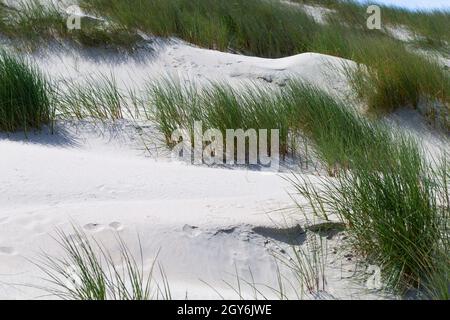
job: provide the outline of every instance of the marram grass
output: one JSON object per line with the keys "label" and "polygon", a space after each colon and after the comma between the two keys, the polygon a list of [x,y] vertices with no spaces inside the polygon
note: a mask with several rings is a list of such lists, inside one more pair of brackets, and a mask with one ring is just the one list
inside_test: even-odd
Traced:
{"label": "marram grass", "polygon": [[7,6],[0,1],[0,33],[10,39],[19,40],[17,46],[22,50],[33,50],[39,47],[42,42],[71,40],[75,43],[84,47],[102,47],[112,49],[123,49],[127,51],[132,51],[141,39],[136,33],[132,33],[114,23],[107,23],[100,19],[85,17],[81,17],[81,28],[70,30],[67,26],[69,15],[65,12],[53,2],[45,4],[38,0],[19,0],[18,5],[19,9]]}
{"label": "marram grass", "polygon": [[[318,24],[298,6],[269,0],[242,0],[236,1],[200,0],[191,1],[183,0],[92,0],[79,2],[83,8],[97,15],[100,19],[83,18],[81,30],[68,30],[66,26],[67,15],[55,6],[44,5],[36,0],[31,0],[20,10],[0,8],[0,32],[12,39],[20,39],[35,46],[42,40],[71,40],[85,47],[95,46],[133,50],[142,39],[137,33],[141,31],[153,36],[176,37],[203,47],[265,57],[279,58],[305,52],[317,52],[354,60],[365,66],[368,73],[357,72],[350,75],[355,89],[372,111],[389,111],[406,106],[416,107],[420,104],[426,104],[427,114],[436,113],[432,106],[437,103],[441,104],[438,117],[445,118],[449,114],[450,94],[449,73],[437,63],[414,52],[406,44],[391,38],[385,31],[369,30],[365,27],[365,7],[350,1],[297,1],[329,7],[337,12],[328,14],[327,25]],[[448,44],[448,12],[414,13],[393,8],[383,7],[383,18],[391,25],[406,24],[415,32],[423,44]]]}
{"label": "marram grass", "polygon": [[344,223],[354,248],[369,262],[382,267],[382,278],[386,288],[404,294],[412,290],[417,290],[422,298],[449,299],[448,287],[449,259],[448,223],[450,206],[448,188],[449,169],[445,163],[438,171],[426,163],[415,141],[398,133],[390,141],[386,142],[387,151],[374,157],[355,158],[352,162],[350,170],[341,170],[334,181],[324,177],[319,184],[314,184],[305,178],[295,177],[292,181],[299,194],[308,200],[308,205],[301,206],[301,210],[311,210],[325,219],[330,212],[337,214]]}
{"label": "marram grass", "polygon": [[[140,30],[156,36],[177,37],[203,47],[265,57],[279,58],[305,52],[315,52],[333,55],[353,60],[366,66],[367,73],[357,72],[350,75],[355,89],[372,111],[390,111],[397,108],[407,106],[417,107],[422,100],[432,106],[436,101],[444,105],[444,113],[448,112],[448,106],[450,102],[450,82],[448,73],[437,62],[415,53],[403,43],[392,38],[383,31],[368,30],[365,25],[366,18],[365,7],[352,2],[305,1],[328,6],[338,12],[328,14],[327,24],[323,25],[316,22],[293,4],[280,3],[276,1],[242,0],[237,1],[199,0],[192,1],[180,0],[151,0],[145,1],[103,0],[83,1],[82,3],[87,9],[110,19],[123,28],[133,32]],[[440,39],[447,37],[444,26],[449,13],[437,12],[428,14],[420,13],[412,13],[392,8],[382,7],[390,24],[395,20],[412,22],[417,15],[418,22],[414,24],[418,34],[422,31],[429,36],[433,34]],[[436,17],[436,24],[432,24],[432,17]]]}
{"label": "marram grass", "polygon": [[92,76],[86,78],[83,82],[77,83],[63,80],[56,91],[56,97],[57,115],[59,118],[66,119],[74,118],[80,120],[86,119],[102,121],[115,120],[119,120],[123,118],[125,112],[129,111],[127,97],[119,88],[116,80],[113,75],[110,76],[100,75],[98,77]]}
{"label": "marram grass", "polygon": [[280,156],[295,152],[295,138],[302,135],[308,138],[315,148],[318,157],[331,167],[337,166],[344,167],[366,147],[375,154],[385,152],[384,145],[388,140],[382,132],[375,129],[374,123],[357,114],[353,106],[344,103],[315,87],[298,81],[291,81],[281,91],[258,88],[254,85],[244,85],[239,88],[234,88],[222,83],[212,83],[201,88],[191,84],[183,87],[178,80],[167,78],[148,84],[149,101],[146,114],[157,123],[169,146],[172,146],[171,136],[175,129],[186,129],[193,134],[194,121],[202,121],[204,128],[219,129],[225,137],[227,129],[269,129],[278,129],[280,133]]}
{"label": "marram grass", "polygon": [[304,52],[309,41],[314,33],[316,23],[301,10],[293,10],[285,5],[275,1],[245,0],[224,1],[218,0],[148,0],[144,1],[138,0],[84,0],[80,2],[82,6],[96,14],[107,17],[121,26],[130,30],[140,30],[156,36],[169,37],[177,37],[200,46],[223,51],[234,50],[247,54],[270,57],[279,57]]}
{"label": "marram grass", "polygon": [[131,300],[172,299],[167,278],[161,266],[158,267],[162,279],[160,284],[154,279],[155,262],[150,267],[149,273],[144,272],[143,252],[140,246],[140,256],[136,257],[121,237],[116,236],[115,251],[119,252],[119,257],[113,257],[112,250],[86,234],[80,228],[73,226],[73,234],[69,235],[58,229],[58,242],[64,253],[64,257],[54,257],[44,253],[42,258],[33,262],[45,275],[46,286],[38,288],[43,290],[52,296],[67,300]]}
{"label": "marram grass", "polygon": [[18,130],[23,130],[38,129],[50,123],[52,118],[53,112],[49,90],[49,85],[43,74],[36,68],[23,59],[12,55],[4,51],[0,51],[0,130],[10,132]]}

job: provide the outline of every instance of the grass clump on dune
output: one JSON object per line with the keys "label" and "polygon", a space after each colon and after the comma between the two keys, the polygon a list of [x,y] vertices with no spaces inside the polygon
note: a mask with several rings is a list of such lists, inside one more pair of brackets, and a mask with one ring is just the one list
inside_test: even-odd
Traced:
{"label": "grass clump on dune", "polygon": [[[427,298],[448,298],[448,266],[449,244],[448,240],[449,198],[448,187],[449,169],[444,165],[439,172],[428,163],[415,140],[380,123],[372,121],[360,115],[354,110],[318,89],[300,82],[291,82],[279,92],[262,92],[258,95],[247,95],[248,89],[238,91],[215,85],[200,89],[191,86],[187,95],[171,82],[154,87],[153,94],[159,95],[154,101],[154,109],[150,111],[169,137],[173,129],[189,125],[193,120],[200,120],[221,130],[256,124],[268,125],[272,128],[286,128],[287,138],[297,133],[307,137],[321,160],[334,169],[333,178],[323,177],[319,185],[299,178],[292,181],[298,192],[310,202],[304,209],[311,210],[326,220],[331,213],[337,214],[345,225],[353,246],[369,263],[382,267],[383,281],[387,288],[403,293],[411,289],[417,289]],[[259,114],[251,109],[252,104],[264,106],[264,113]],[[250,110],[256,118],[247,117],[246,110]],[[273,122],[261,121],[267,115]]]}
{"label": "grass clump on dune", "polygon": [[448,299],[449,250],[448,223],[450,206],[448,188],[448,168],[445,164],[440,170],[436,170],[426,162],[415,141],[397,133],[385,142],[386,152],[369,157],[370,147],[361,149],[363,157],[357,156],[352,159],[350,170],[341,170],[334,181],[323,178],[319,184],[314,184],[306,179],[294,178],[293,183],[299,193],[310,202],[301,208],[310,210],[325,218],[331,213],[336,213],[346,225],[353,247],[371,263],[382,267],[382,279],[387,288],[403,293],[416,288],[426,298]]}
{"label": "grass clump on dune", "polygon": [[371,263],[379,265],[383,271],[383,280],[387,287],[404,293],[410,289],[419,289],[427,298],[448,299],[448,284],[450,244],[448,224],[450,205],[448,188],[449,168],[445,162],[437,169],[426,161],[423,153],[415,140],[380,123],[371,121],[324,95],[295,84],[290,86],[284,98],[298,110],[296,120],[301,131],[310,138],[320,158],[330,165],[336,164],[334,173],[335,179],[322,178],[318,184],[299,177],[291,180],[299,193],[308,200],[308,205],[302,208],[312,212],[327,220],[329,213],[336,213],[345,224],[355,249]]}
{"label": "grass clump on dune", "polygon": [[412,52],[399,42],[377,32],[373,33],[352,30],[345,26],[336,24],[323,27],[322,32],[311,45],[314,51],[347,58],[358,62],[358,69],[348,69],[347,75],[354,89],[362,101],[367,106],[369,111],[376,113],[383,113],[390,112],[400,107],[409,107],[418,108],[422,111],[432,112],[436,103],[442,105],[439,109],[440,115],[433,116],[431,120],[438,122],[448,117],[450,101],[450,74],[439,63],[432,59]]}
{"label": "grass clump on dune", "polygon": [[364,148],[369,148],[374,154],[385,152],[384,145],[388,137],[373,128],[373,124],[356,113],[354,109],[317,88],[298,81],[292,81],[280,91],[257,88],[253,85],[242,85],[239,89],[218,83],[212,83],[201,88],[193,85],[181,86],[180,82],[170,79],[166,79],[149,84],[150,105],[147,112],[152,120],[156,121],[169,146],[172,144],[172,134],[177,128],[188,129],[192,136],[194,121],[202,121],[204,129],[219,129],[225,138],[227,129],[256,129],[278,129],[280,134],[280,155],[285,156],[290,152],[295,152],[295,139],[301,135],[306,136],[314,146],[320,159],[331,167],[348,167],[350,161],[361,153]]}
{"label": "grass clump on dune", "polygon": [[66,28],[65,20],[55,5],[43,5],[39,0],[22,1],[17,2],[16,6],[12,7],[5,7],[4,12],[3,26],[1,33],[11,38],[27,39],[31,44],[35,45],[40,39],[53,37],[65,32]]}
{"label": "grass clump on dune", "polygon": [[22,59],[13,56],[5,51],[0,51],[0,130],[12,132],[21,129],[26,131],[33,128],[38,129],[45,125],[49,124],[52,118],[53,112],[50,101],[48,84],[46,79],[39,70]]}
{"label": "grass clump on dune", "polygon": [[[381,8],[382,28],[393,27],[405,28],[413,34],[417,38],[412,42],[416,42],[421,46],[442,49],[448,48],[450,44],[450,34],[448,31],[448,26],[450,22],[450,12],[447,10],[440,10],[438,9],[426,11],[422,10],[410,10],[399,7],[377,4]],[[327,17],[328,20],[343,22],[349,26],[360,29],[366,29],[367,20],[368,15],[366,11],[371,2],[361,3],[351,0],[294,0],[295,2],[313,5],[318,5],[333,10]]]}
{"label": "grass clump on dune", "polygon": [[339,167],[348,168],[352,160],[361,156],[362,150],[370,150],[369,157],[378,153],[384,152],[385,143],[387,139],[387,133],[375,129],[375,124],[358,114],[354,106],[348,105],[325,93],[316,87],[295,81],[289,84],[282,94],[281,98],[289,111],[290,126],[307,137],[313,145],[319,158],[331,168],[335,169]]}
{"label": "grass clump on dune", "polygon": [[16,7],[10,7],[3,5],[0,9],[0,33],[11,39],[17,39],[21,40],[21,49],[25,47],[32,50],[38,47],[42,41],[61,40],[69,39],[80,45],[87,47],[96,47],[103,46],[109,48],[117,48],[129,50],[133,49],[141,38],[136,34],[119,27],[113,23],[106,24],[103,20],[89,17],[80,17],[81,21],[81,28],[77,29],[69,30],[67,26],[69,15],[56,5],[56,3],[43,3],[38,0],[21,0]]}
{"label": "grass clump on dune", "polygon": [[49,286],[41,288],[50,294],[59,298],[69,300],[135,300],[170,299],[171,295],[167,279],[164,272],[160,266],[162,281],[161,286],[155,281],[153,275],[155,264],[151,265],[148,274],[144,274],[144,263],[142,255],[142,248],[140,248],[140,261],[136,260],[128,246],[120,237],[116,238],[118,257],[113,256],[113,252],[92,238],[87,236],[83,231],[75,226],[73,235],[68,235],[62,231],[58,231],[58,242],[63,250],[65,256],[61,258],[53,257],[45,254],[40,261],[34,262],[45,274]]}
{"label": "grass clump on dune", "polygon": [[335,179],[322,178],[318,184],[299,177],[292,180],[298,192],[309,201],[308,205],[301,207],[326,219],[330,213],[336,213],[345,224],[355,249],[371,263],[378,264],[383,270],[383,280],[387,287],[402,292],[411,289],[418,289],[428,298],[448,299],[448,284],[450,244],[448,224],[450,205],[448,188],[449,168],[445,161],[438,169],[426,162],[424,154],[415,140],[380,123],[370,121],[324,95],[296,84],[291,86],[284,98],[298,110],[296,120],[301,131],[309,137],[321,159],[331,165],[335,164]]}
{"label": "grass clump on dune", "polygon": [[[386,32],[377,30],[369,30],[366,26],[366,6],[349,1],[298,1],[310,4],[317,3],[336,11],[327,15],[327,24],[319,28],[308,50],[333,55],[353,60],[361,64],[359,69],[349,73],[352,84],[359,95],[371,110],[377,112],[391,111],[400,107],[409,106],[417,107],[422,103],[426,112],[435,113],[432,106],[437,102],[441,105],[439,119],[431,119],[440,121],[444,119],[444,126],[448,126],[444,117],[448,117],[450,101],[450,75],[440,64],[431,58],[415,53],[403,43],[390,37]],[[425,17],[436,17],[436,24],[428,28],[441,30],[434,33],[436,37],[443,38],[450,36],[443,26],[446,19],[450,22],[448,13],[441,12],[423,13],[382,6],[383,28],[389,23],[394,23],[397,17],[400,24],[403,16],[417,16],[417,24],[426,25],[424,21],[420,22],[422,18],[429,22],[433,19]]]}
{"label": "grass clump on dune", "polygon": [[275,1],[245,0],[228,1],[212,0],[149,0],[145,1],[137,0],[90,0],[81,2],[82,6],[102,16],[108,17],[123,27],[133,30],[141,30],[156,36],[169,37],[178,37],[186,41],[205,47],[222,51],[235,50],[243,53],[267,57],[277,57],[289,55],[306,51],[307,45],[314,33],[316,26],[313,20],[300,10],[293,10],[285,5]]}
{"label": "grass clump on dune", "polygon": [[[409,51],[404,44],[391,38],[382,31],[367,29],[365,7],[349,2],[332,4],[327,1],[319,3],[338,11],[335,15],[330,14],[326,25],[320,25],[305,14],[301,7],[279,3],[275,1],[246,0],[232,1],[201,0],[191,1],[179,0],[115,1],[95,0],[82,3],[86,8],[98,14],[104,15],[122,28],[128,29],[133,32],[140,30],[157,36],[170,37],[174,36],[204,47],[226,51],[235,51],[246,54],[277,58],[304,52],[315,52],[328,54],[354,60],[364,66],[367,72],[358,71],[351,74],[352,81],[357,91],[372,111],[388,111],[408,105],[416,107],[420,101],[428,101],[430,105],[437,101],[447,106],[450,102],[450,82],[448,73],[437,62]],[[383,8],[389,12],[398,12],[391,8]],[[404,12],[399,10],[398,16]]]}
{"label": "grass clump on dune", "polygon": [[123,118],[124,114],[127,110],[128,106],[125,95],[120,90],[114,77],[110,77],[102,75],[96,79],[92,76],[88,77],[84,82],[78,83],[74,83],[70,81],[65,81],[61,82],[57,91],[57,116],[64,119],[74,118],[80,120],[86,119],[105,120],[119,120]]}
{"label": "grass clump on dune", "polygon": [[432,59],[417,55],[400,46],[392,40],[384,38],[376,38],[357,48],[355,46],[362,43],[364,39],[352,42],[355,60],[364,64],[350,75],[351,82],[359,95],[364,99],[371,111],[391,111],[401,106],[423,107],[421,103],[428,104],[428,107],[437,101],[444,105],[444,110],[450,103],[450,74]]}
{"label": "grass clump on dune", "polygon": [[252,85],[238,89],[222,83],[212,83],[202,88],[192,85],[182,87],[179,81],[171,79],[150,83],[148,87],[150,98],[150,106],[147,111],[150,118],[156,121],[169,146],[173,144],[172,133],[177,129],[187,129],[192,137],[194,133],[194,121],[201,121],[204,129],[218,129],[225,138],[227,129],[235,130],[240,129],[246,131],[250,129],[265,129],[269,130],[274,129],[280,130],[280,152],[284,157],[288,152],[288,118],[289,114],[284,105],[275,92],[268,89],[259,89]]}
{"label": "grass clump on dune", "polygon": [[384,7],[383,9],[384,18],[389,24],[399,26],[405,26],[411,30],[415,34],[416,38],[415,42],[420,47],[430,48],[444,51],[449,49],[450,45],[450,33],[448,30],[448,26],[450,23],[450,10],[416,11],[412,12],[408,10],[395,8],[396,9]]}

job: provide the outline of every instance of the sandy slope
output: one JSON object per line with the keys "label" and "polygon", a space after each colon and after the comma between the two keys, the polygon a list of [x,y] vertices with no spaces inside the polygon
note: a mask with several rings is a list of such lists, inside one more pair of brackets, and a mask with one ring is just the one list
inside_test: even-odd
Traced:
{"label": "sandy slope", "polygon": [[[87,232],[95,234],[102,239],[107,238],[110,231],[117,230],[135,247],[137,233],[142,239],[146,262],[150,262],[158,250],[162,249],[160,260],[174,280],[179,277],[184,281],[193,281],[200,277],[209,280],[223,277],[226,266],[231,267],[234,255],[243,262],[265,260],[267,268],[268,256],[262,258],[263,247],[240,239],[241,233],[236,234],[237,238],[220,236],[235,227],[243,228],[247,225],[271,225],[264,213],[272,209],[290,205],[288,197],[284,190],[285,182],[275,174],[260,174],[256,172],[223,170],[191,167],[183,164],[159,162],[137,155],[132,155],[129,150],[112,146],[108,138],[103,141],[103,151],[98,151],[94,141],[88,140],[89,145],[80,145],[78,138],[70,145],[58,142],[47,144],[46,138],[35,143],[1,140],[0,145],[1,152],[9,156],[1,158],[0,191],[0,274],[5,276],[11,273],[17,275],[17,281],[28,279],[27,274],[34,266],[25,263],[25,258],[31,258],[40,247],[48,253],[55,252],[55,244],[48,238],[57,226],[67,228],[71,220],[81,225]],[[0,296],[5,298],[20,297],[19,292],[0,286]]]}
{"label": "sandy slope", "polygon": [[279,59],[270,59],[227,53],[199,48],[176,39],[170,42],[147,38],[147,45],[131,56],[121,53],[93,49],[81,51],[66,45],[55,45],[50,49],[46,49],[33,54],[31,58],[35,61],[54,79],[62,78],[80,81],[87,76],[113,75],[122,88],[142,88],[145,81],[153,80],[162,76],[178,77],[190,81],[203,83],[211,81],[224,81],[233,85],[248,81],[277,87],[284,86],[289,79],[296,77],[313,84],[331,93],[343,97],[352,93],[343,71],[344,66],[351,67],[355,65],[352,61],[325,55],[313,53],[306,53]]}
{"label": "sandy slope", "polygon": [[[232,281],[236,266],[239,274],[248,279],[250,267],[256,281],[276,287],[276,266],[271,253],[288,250],[294,239],[304,244],[305,236],[297,227],[289,232],[289,227],[305,224],[304,218],[291,210],[292,202],[289,196],[289,185],[283,178],[284,174],[253,171],[198,167],[146,157],[127,123],[93,129],[88,125],[74,125],[66,124],[53,135],[44,132],[32,135],[26,141],[20,134],[0,137],[0,151],[3,156],[0,160],[0,298],[35,298],[43,292],[19,284],[41,284],[37,268],[27,260],[36,258],[41,250],[53,255],[61,255],[53,238],[56,228],[61,228],[70,234],[72,222],[78,224],[89,234],[94,236],[114,252],[114,235],[117,231],[129,244],[134,253],[138,252],[137,234],[141,237],[145,266],[149,269],[157,252],[161,250],[158,261],[165,267],[175,298],[184,298],[187,292],[188,298],[218,298],[217,294],[200,280],[206,281],[227,297],[237,298],[221,280]],[[354,268],[353,262],[342,265],[337,254],[329,254],[329,293],[335,297],[369,297],[362,288],[343,278]],[[340,239],[335,237],[329,240],[330,252]],[[243,293],[250,295],[251,290],[247,289]],[[286,274],[293,281],[292,275]]]}

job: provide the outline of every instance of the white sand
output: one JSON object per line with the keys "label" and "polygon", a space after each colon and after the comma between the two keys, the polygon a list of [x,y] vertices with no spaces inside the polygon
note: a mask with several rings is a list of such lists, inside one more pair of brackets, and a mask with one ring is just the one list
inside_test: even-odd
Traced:
{"label": "white sand", "polygon": [[392,37],[398,40],[406,42],[410,42],[415,40],[417,39],[417,35],[406,26],[397,26],[387,25],[385,28],[386,32]]}
{"label": "white sand", "polygon": [[[273,250],[278,252],[280,247],[288,250],[290,242],[284,232],[272,229],[278,227],[285,228],[305,224],[304,217],[293,210],[273,211],[292,208],[292,202],[288,194],[290,187],[281,174],[252,171],[198,167],[145,157],[131,128],[126,122],[93,131],[89,125],[64,124],[54,136],[47,133],[32,134],[27,141],[19,134],[0,138],[0,152],[7,156],[0,159],[0,298],[36,298],[43,292],[17,284],[42,284],[38,277],[42,275],[36,267],[27,260],[36,258],[41,249],[52,255],[62,255],[53,238],[56,227],[71,233],[71,223],[75,223],[115,252],[114,232],[118,232],[129,245],[134,253],[138,253],[137,234],[141,237],[145,266],[149,268],[157,251],[161,250],[158,261],[165,267],[175,298],[184,298],[187,292],[189,298],[218,298],[217,294],[199,280],[207,281],[228,298],[237,298],[221,280],[232,281],[235,263],[240,275],[247,278],[250,267],[257,282],[276,287],[276,269],[272,255]],[[356,286],[349,280],[342,280],[354,267],[353,262],[342,265],[337,255],[329,254],[328,292],[335,297],[370,297],[363,288]],[[330,249],[337,245],[338,238],[329,241]],[[251,290],[246,289],[244,293],[249,297]]]}
{"label": "white sand", "polygon": [[331,9],[317,5],[309,5],[296,2],[294,2],[287,0],[280,0],[280,1],[283,5],[287,5],[297,9],[302,10],[311,17],[318,23],[322,24],[326,24],[328,15],[335,13],[335,11]]}
{"label": "white sand", "polygon": [[177,77],[190,81],[200,82],[221,81],[232,84],[239,84],[246,81],[276,87],[285,85],[288,80],[294,78],[301,79],[342,98],[351,95],[351,89],[344,72],[344,66],[354,67],[355,63],[349,60],[315,53],[304,53],[289,57],[277,59],[268,59],[221,52],[199,48],[176,39],[169,42],[156,39],[147,39],[155,42],[148,45],[137,53],[130,57],[123,53],[106,52],[94,49],[81,51],[71,47],[54,45],[51,49],[35,53],[32,58],[37,62],[40,67],[54,79],[62,78],[66,79],[81,80],[90,75],[97,76],[101,74],[108,76],[113,75],[122,89],[128,88],[141,89],[146,81],[165,76]]}

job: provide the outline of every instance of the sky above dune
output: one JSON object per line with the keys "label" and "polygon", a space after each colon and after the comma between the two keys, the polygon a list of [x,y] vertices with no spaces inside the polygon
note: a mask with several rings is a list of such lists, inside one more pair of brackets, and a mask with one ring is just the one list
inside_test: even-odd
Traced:
{"label": "sky above dune", "polygon": [[[393,5],[406,8],[415,10],[420,9],[425,9],[429,10],[436,9],[450,9],[450,0],[373,0],[375,1],[368,1],[372,3],[377,3],[389,5]],[[359,2],[367,3],[367,0],[364,0]]]}

